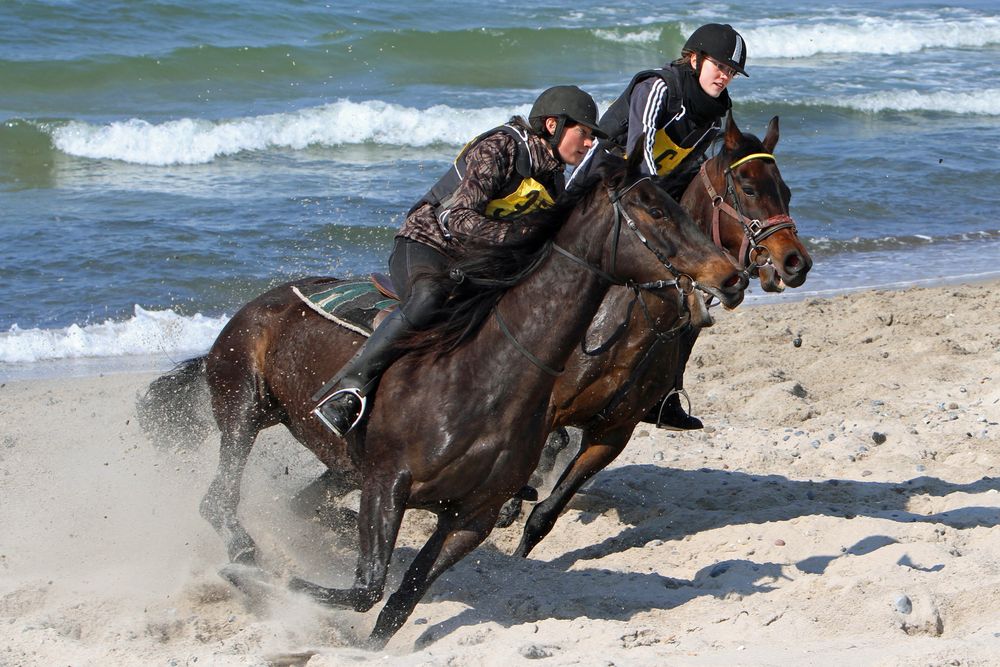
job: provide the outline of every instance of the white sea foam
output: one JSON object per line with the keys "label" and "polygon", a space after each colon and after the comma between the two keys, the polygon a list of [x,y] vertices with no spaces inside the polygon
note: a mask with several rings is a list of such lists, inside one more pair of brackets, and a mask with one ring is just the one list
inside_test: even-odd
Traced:
{"label": "white sea foam", "polygon": [[819,106],[830,105],[875,113],[890,111],[910,112],[915,111],[926,111],[994,116],[1000,115],[1000,89],[988,89],[971,92],[896,90],[851,96],[832,96],[828,98],[816,99],[811,102]]}
{"label": "white sea foam", "polygon": [[[743,23],[738,27],[749,45],[751,58],[801,58],[825,53],[902,54],[937,48],[971,48],[984,47],[1000,43],[1000,17],[976,15],[964,10],[938,12],[918,11],[898,13],[891,17],[860,14],[839,15],[820,9],[815,17],[805,19],[800,15],[785,19],[764,18],[752,23]],[[663,29],[651,26],[594,29],[590,32],[598,39],[625,44],[656,44],[662,37]],[[680,27],[683,34],[688,35],[700,24],[685,22]]]}
{"label": "white sea foam", "polygon": [[790,21],[766,20],[755,26],[741,29],[750,47],[751,58],[802,58],[824,53],[903,54],[938,48],[973,48],[1000,44],[1000,16],[942,17],[938,15],[915,13],[891,18],[864,16],[850,16],[833,19],[822,18],[806,24],[800,17]]}
{"label": "white sea foam", "polygon": [[106,320],[102,323],[83,326],[74,324],[62,329],[22,329],[15,325],[6,333],[0,333],[0,363],[30,363],[39,361],[154,354],[180,358],[184,355],[203,352],[208,349],[228,320],[227,316],[212,318],[200,315],[182,316],[171,310],[148,311],[136,305],[133,317],[123,321]]}
{"label": "white sea foam", "polygon": [[[438,143],[460,146],[478,133],[503,122],[515,114],[526,115],[528,107],[491,107],[476,109],[463,109],[440,105],[424,109],[405,107],[376,100],[360,102],[342,101],[295,112],[214,122],[205,120],[185,119],[156,124],[137,119],[98,125],[75,121],[52,130],[54,145],[67,154],[95,159],[109,159],[144,165],[204,164],[221,157],[247,151],[274,149],[303,149],[309,146],[334,146],[366,143],[401,146],[422,147]],[[871,112],[896,111],[939,111],[953,113],[1000,115],[1000,89],[988,89],[968,93],[944,91],[924,92],[911,90],[889,91],[853,96],[833,96],[801,101],[813,105],[831,105]],[[755,97],[761,101],[787,101],[781,97],[773,100]]]}
{"label": "white sea foam", "polygon": [[97,126],[75,120],[52,131],[55,147],[70,155],[98,159],[110,159],[145,165],[197,164],[210,162],[216,158],[241,152],[277,148],[301,149],[314,145],[331,146],[366,143],[387,144],[420,147],[438,143],[462,145],[472,136],[504,122],[515,114],[526,115],[531,107],[491,107],[476,109],[464,109],[438,105],[425,109],[406,107],[377,100],[358,102],[342,100],[336,102],[295,112],[242,118],[216,122],[186,119],[153,124],[139,118]]}
{"label": "white sea foam", "polygon": [[597,38],[606,41],[628,44],[656,44],[660,39],[662,34],[662,30],[658,28],[652,28],[630,29],[620,28],[622,29],[596,29],[591,32]]}

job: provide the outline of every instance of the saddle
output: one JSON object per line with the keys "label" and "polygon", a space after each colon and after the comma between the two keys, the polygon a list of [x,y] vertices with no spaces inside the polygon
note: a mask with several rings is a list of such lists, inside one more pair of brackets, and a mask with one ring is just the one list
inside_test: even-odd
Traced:
{"label": "saddle", "polygon": [[292,286],[292,291],[308,306],[322,316],[352,331],[368,337],[383,319],[399,305],[399,298],[389,275],[380,273],[373,273],[369,277],[344,280],[325,278],[308,279]]}
{"label": "saddle", "polygon": [[384,273],[374,272],[369,277],[372,283],[379,292],[387,298],[399,301],[398,293],[395,288],[389,275]]}

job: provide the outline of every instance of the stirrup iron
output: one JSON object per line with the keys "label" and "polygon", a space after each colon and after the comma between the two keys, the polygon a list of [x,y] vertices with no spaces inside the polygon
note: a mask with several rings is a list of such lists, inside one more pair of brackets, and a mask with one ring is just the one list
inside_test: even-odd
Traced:
{"label": "stirrup iron", "polygon": [[[686,413],[690,418],[692,410],[692,406],[690,398],[685,389],[674,388],[669,391],[660,404],[657,416],[655,427],[659,429],[670,430],[683,430],[663,422],[663,412],[666,407],[668,401],[674,394],[684,398],[687,403],[687,408]],[[680,407],[683,411],[683,406]]]}
{"label": "stirrup iron", "polygon": [[[331,393],[319,402],[312,412],[329,430],[339,437],[343,438],[348,433],[354,429],[362,420],[366,414],[367,410],[367,399],[358,388],[344,388]],[[360,408],[356,417],[346,430],[342,432],[324,416],[321,409],[328,402],[334,398],[343,394],[348,394],[354,396],[360,404]]]}

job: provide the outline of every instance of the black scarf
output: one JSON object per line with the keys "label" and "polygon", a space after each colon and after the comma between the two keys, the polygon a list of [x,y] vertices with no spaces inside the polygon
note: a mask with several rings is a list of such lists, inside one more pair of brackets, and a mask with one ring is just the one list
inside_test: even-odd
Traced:
{"label": "black scarf", "polygon": [[699,125],[712,123],[723,118],[731,107],[731,100],[728,90],[724,90],[718,98],[714,98],[706,93],[702,88],[698,80],[698,73],[686,62],[678,68],[684,103],[693,120]]}

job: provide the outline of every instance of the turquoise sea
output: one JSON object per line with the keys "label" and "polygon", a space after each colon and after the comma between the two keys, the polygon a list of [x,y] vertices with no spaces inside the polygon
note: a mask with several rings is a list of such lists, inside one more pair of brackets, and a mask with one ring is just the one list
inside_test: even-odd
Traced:
{"label": "turquoise sea", "polygon": [[607,107],[635,71],[671,60],[694,27],[709,21],[731,22],[747,39],[750,75],[731,85],[737,123],[761,135],[770,116],[780,116],[779,166],[793,192],[792,213],[816,263],[805,286],[778,297],[751,291],[748,304],[877,287],[938,284],[1000,276],[1000,223],[995,215],[1000,166],[1000,8],[995,1],[846,3],[825,7],[806,2],[672,3],[495,3],[478,0],[395,3],[192,0],[82,2],[78,0],[6,1],[0,8],[0,378],[134,365],[163,367],[206,348],[238,306],[275,283],[308,274],[345,275],[383,269],[392,238],[410,204],[425,191],[469,137],[528,109],[536,94],[549,85],[576,82]]}

